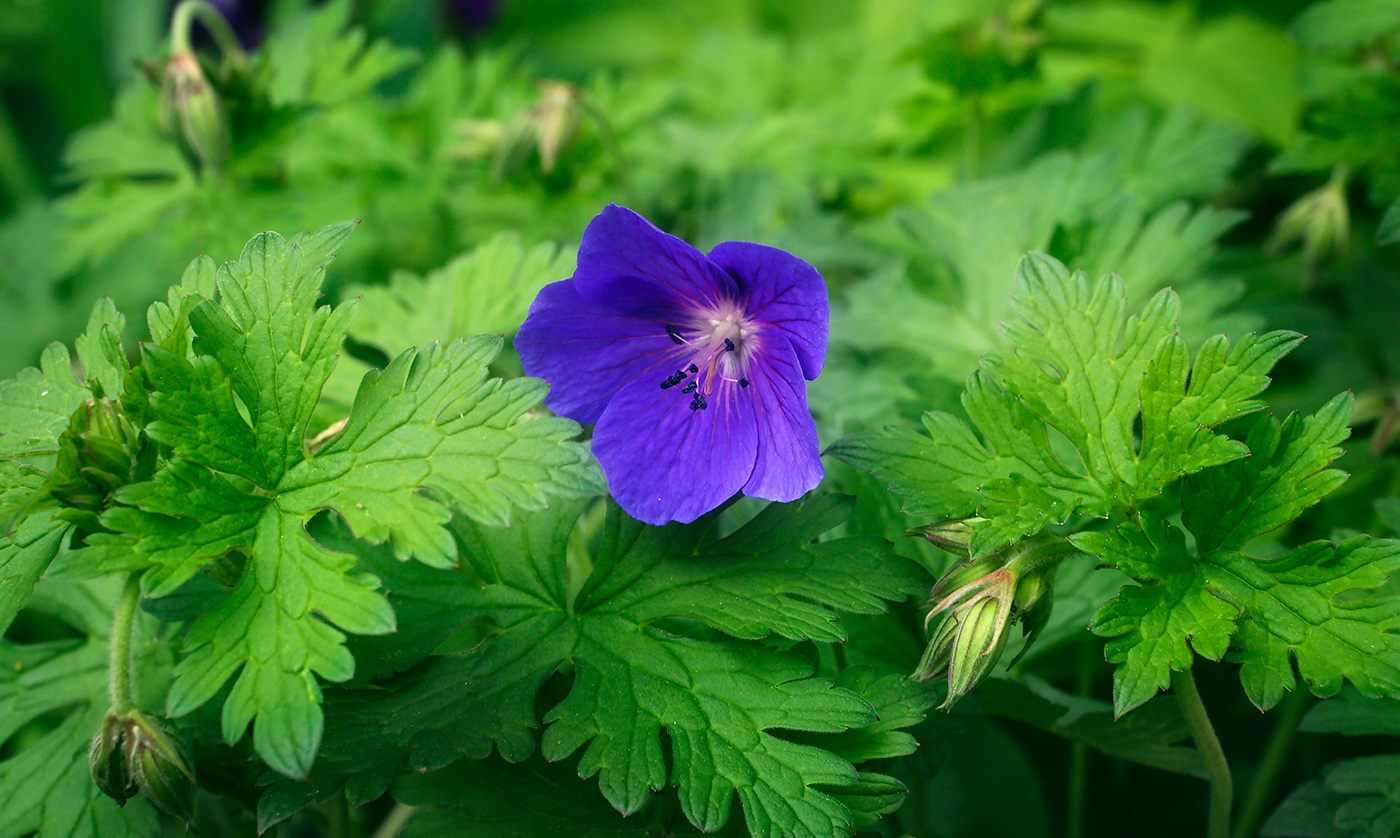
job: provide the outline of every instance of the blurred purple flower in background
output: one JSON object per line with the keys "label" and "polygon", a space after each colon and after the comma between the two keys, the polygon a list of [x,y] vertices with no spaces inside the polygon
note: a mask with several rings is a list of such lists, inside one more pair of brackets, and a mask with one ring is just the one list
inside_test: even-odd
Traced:
{"label": "blurred purple flower in background", "polygon": [[769,500],[791,501],[817,486],[823,475],[815,426],[807,405],[806,384],[820,373],[826,352],[829,311],[825,282],[811,265],[777,248],[741,242],[724,242],[705,255],[625,208],[610,204],[585,230],[574,276],[542,289],[515,341],[526,372],[552,384],[546,403],[554,412],[583,423],[596,423],[592,446],[606,474],[614,498],[629,515],[651,524],[694,520],[739,492]]}

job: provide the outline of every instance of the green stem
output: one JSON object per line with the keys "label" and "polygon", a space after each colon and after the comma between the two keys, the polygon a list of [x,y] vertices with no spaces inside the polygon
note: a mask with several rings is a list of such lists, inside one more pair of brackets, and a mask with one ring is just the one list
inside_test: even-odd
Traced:
{"label": "green stem", "polygon": [[1268,811],[1279,775],[1290,752],[1302,719],[1312,702],[1306,687],[1299,685],[1285,701],[1259,767],[1252,781],[1234,832],[1235,838],[1252,838]]}
{"label": "green stem", "polygon": [[204,24],[224,56],[236,61],[242,61],[245,57],[240,42],[225,18],[206,0],[182,0],[173,12],[171,26],[171,47],[172,55],[190,51],[190,37],[193,20],[198,19]]}
{"label": "green stem", "polygon": [[1207,838],[1229,838],[1233,788],[1229,765],[1200,696],[1191,669],[1172,671],[1171,681],[1184,717],[1194,741],[1206,764],[1210,786],[1210,807]]}
{"label": "green stem", "polygon": [[9,194],[16,204],[22,204],[27,201],[41,197],[44,191],[43,180],[23,146],[8,110],[0,102],[0,187]]}
{"label": "green stem", "polygon": [[140,572],[134,572],[128,578],[116,608],[110,642],[109,681],[111,711],[119,715],[127,713],[135,709],[132,684],[132,672],[133,664],[131,650],[134,619],[141,592]]}
{"label": "green stem", "polygon": [[418,808],[398,801],[394,807],[374,832],[372,838],[396,838],[407,823],[417,811]]}
{"label": "green stem", "polygon": [[[1070,743],[1069,773],[1067,794],[1068,795],[1065,832],[1066,838],[1083,838],[1085,827],[1085,813],[1087,809],[1087,787],[1088,747],[1083,741],[1075,740]],[[1082,642],[1077,681],[1077,694],[1082,698],[1088,698],[1091,694],[1094,659],[1098,643]]]}
{"label": "green stem", "polygon": [[348,801],[343,789],[324,804],[324,808],[328,819],[327,830],[327,838],[350,838],[351,833]]}
{"label": "green stem", "polygon": [[968,103],[967,124],[964,136],[963,152],[964,162],[964,179],[969,182],[977,179],[980,166],[980,151],[982,120],[982,102],[979,94],[974,93],[969,96]]}

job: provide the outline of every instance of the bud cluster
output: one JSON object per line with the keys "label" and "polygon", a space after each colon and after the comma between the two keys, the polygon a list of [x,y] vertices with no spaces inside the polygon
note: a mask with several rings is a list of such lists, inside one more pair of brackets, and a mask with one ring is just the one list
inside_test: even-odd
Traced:
{"label": "bud cluster", "polygon": [[981,683],[997,664],[1005,648],[1011,626],[1019,620],[1031,639],[1048,618],[1053,602],[1053,579],[1059,563],[1075,550],[1062,539],[1040,534],[974,559],[967,550],[977,519],[935,523],[913,531],[941,548],[965,557],[946,571],[931,591],[925,627],[940,617],[913,678],[925,681],[947,676],[949,692],[941,709],[946,709]]}
{"label": "bud cluster", "polygon": [[89,756],[91,773],[99,789],[121,805],[139,793],[161,810],[190,824],[194,813],[194,776],[175,738],[161,726],[139,711],[133,710],[122,714],[109,711],[93,740]]}
{"label": "bud cluster", "polygon": [[78,407],[70,421],[69,428],[60,436],[57,463],[48,480],[47,493],[64,508],[60,516],[76,524],[84,533],[101,530],[96,518],[107,506],[111,494],[121,486],[146,479],[153,469],[154,448],[148,445],[117,404],[107,397],[88,398]]}

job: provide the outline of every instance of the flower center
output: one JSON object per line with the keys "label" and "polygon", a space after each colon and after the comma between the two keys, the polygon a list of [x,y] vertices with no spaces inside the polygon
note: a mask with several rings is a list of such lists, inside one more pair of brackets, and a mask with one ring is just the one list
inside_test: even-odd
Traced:
{"label": "flower center", "polygon": [[682,387],[681,393],[692,394],[690,410],[705,410],[718,382],[736,383],[741,388],[747,388],[750,383],[746,376],[749,358],[758,347],[757,330],[739,309],[730,305],[720,310],[703,312],[683,326],[667,324],[664,331],[678,348],[676,352],[681,362],[680,368],[663,380],[659,386],[664,390],[680,385],[691,376],[697,376]]}

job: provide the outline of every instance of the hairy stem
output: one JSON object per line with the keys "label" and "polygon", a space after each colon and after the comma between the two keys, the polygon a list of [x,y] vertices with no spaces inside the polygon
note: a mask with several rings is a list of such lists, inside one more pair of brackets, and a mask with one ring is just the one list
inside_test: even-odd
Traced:
{"label": "hairy stem", "polygon": [[418,808],[398,801],[393,808],[381,823],[373,834],[372,838],[397,838],[404,827],[416,812]]}
{"label": "hairy stem", "polygon": [[171,27],[171,46],[172,54],[190,51],[190,39],[192,24],[195,19],[200,20],[211,35],[224,56],[242,61],[244,55],[240,42],[225,18],[206,0],[182,0],[173,12]]}
{"label": "hairy stem", "polygon": [[1241,814],[1234,831],[1235,838],[1249,838],[1254,835],[1266,815],[1280,774],[1291,749],[1304,714],[1312,703],[1311,696],[1301,683],[1285,700],[1260,765],[1252,780],[1243,805]]}
{"label": "hairy stem", "polygon": [[1172,671],[1171,680],[1183,714],[1194,741],[1206,764],[1210,783],[1210,805],[1207,838],[1229,838],[1233,788],[1229,766],[1199,693],[1191,669]]}
{"label": "hairy stem", "polygon": [[351,838],[351,831],[348,801],[343,790],[324,803],[324,807],[328,818],[327,833],[328,838]]}
{"label": "hairy stem", "polygon": [[110,641],[109,686],[112,712],[123,714],[135,709],[132,682],[132,663],[131,644],[135,613],[140,597],[140,572],[134,572],[128,578],[116,608]]}

